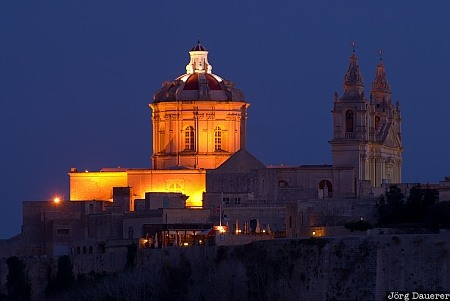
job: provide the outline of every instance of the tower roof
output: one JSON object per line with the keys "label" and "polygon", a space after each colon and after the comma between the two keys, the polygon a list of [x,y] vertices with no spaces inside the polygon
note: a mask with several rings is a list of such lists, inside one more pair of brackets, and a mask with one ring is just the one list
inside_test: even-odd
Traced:
{"label": "tower roof", "polygon": [[187,101],[205,100],[222,101],[244,101],[244,96],[243,92],[235,87],[234,83],[226,80],[212,73],[212,66],[208,61],[208,52],[204,46],[198,41],[196,45],[189,52],[190,56],[190,60],[186,67],[186,73],[180,76],[171,82],[164,82],[163,87],[154,94],[154,102]]}
{"label": "tower roof", "polygon": [[199,43],[201,42],[199,40],[197,44],[197,45],[192,48],[191,51],[207,51],[207,49]]}
{"label": "tower roof", "polygon": [[381,50],[380,52],[380,60],[377,66],[377,69],[375,78],[372,84],[371,91],[371,96],[373,97],[385,99],[389,98],[391,93],[390,86],[386,77],[386,72],[383,63],[381,55]]}
{"label": "tower roof", "polygon": [[361,74],[359,66],[358,59],[355,53],[352,53],[352,54],[349,60],[349,66],[347,71],[344,77],[344,88],[348,89],[357,88],[363,88],[364,86],[362,74]]}
{"label": "tower roof", "polygon": [[363,77],[360,71],[358,60],[354,48],[352,54],[349,60],[349,66],[347,71],[344,77],[344,94],[342,100],[364,99],[364,88]]}

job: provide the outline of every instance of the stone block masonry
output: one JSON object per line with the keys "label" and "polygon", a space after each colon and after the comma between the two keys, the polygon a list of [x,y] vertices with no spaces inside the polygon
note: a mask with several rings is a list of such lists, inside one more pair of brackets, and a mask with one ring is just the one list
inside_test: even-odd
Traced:
{"label": "stone block masonry", "polygon": [[[96,279],[95,289],[85,283],[78,286],[60,299],[75,297],[81,300],[102,300],[111,297],[124,300],[133,296],[156,300],[293,300],[384,300],[388,291],[431,292],[450,291],[450,234],[388,234],[384,235],[358,235],[345,237],[298,239],[278,239],[267,241],[257,241],[246,245],[205,247],[200,246],[188,247],[176,247],[161,249],[139,249],[134,269],[123,269],[122,273],[108,273]],[[36,258],[24,259],[31,281],[33,295],[36,301],[43,293],[45,286],[45,272],[49,264],[55,272],[55,260]],[[5,293],[5,282],[8,270],[3,261],[0,271],[1,293]]]}

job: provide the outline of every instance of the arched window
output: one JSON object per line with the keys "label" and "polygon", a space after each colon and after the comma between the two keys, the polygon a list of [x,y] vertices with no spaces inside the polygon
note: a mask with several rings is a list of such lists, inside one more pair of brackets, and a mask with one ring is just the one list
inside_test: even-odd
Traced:
{"label": "arched window", "polygon": [[323,180],[319,182],[319,189],[323,191],[323,198],[329,198],[333,196],[333,191],[332,184],[330,181],[326,180]]}
{"label": "arched window", "polygon": [[378,130],[380,125],[380,118],[379,116],[375,116],[375,129]]}
{"label": "arched window", "polygon": [[182,188],[180,184],[178,183],[172,183],[169,187],[169,189],[168,187],[169,192],[182,192]]}
{"label": "arched window", "polygon": [[214,133],[215,141],[215,151],[223,150],[222,149],[222,131],[220,127],[218,125],[215,129]]}
{"label": "arched window", "polygon": [[354,130],[354,124],[353,111],[349,110],[346,113],[346,132],[353,132]]}
{"label": "arched window", "polygon": [[194,129],[192,126],[188,126],[185,130],[185,150],[194,151],[195,149],[195,136]]}
{"label": "arched window", "polygon": [[287,181],[283,180],[279,180],[278,185],[278,186],[282,188],[285,187],[289,187],[289,185]]}

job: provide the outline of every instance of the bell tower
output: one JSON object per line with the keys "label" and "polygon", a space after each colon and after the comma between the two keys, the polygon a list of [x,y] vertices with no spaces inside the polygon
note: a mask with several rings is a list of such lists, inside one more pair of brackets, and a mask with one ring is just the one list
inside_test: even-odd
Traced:
{"label": "bell tower", "polygon": [[382,182],[393,183],[401,183],[401,178],[402,152],[403,150],[401,132],[401,114],[399,100],[394,106],[392,102],[390,86],[386,77],[386,74],[382,59],[382,52],[380,49],[380,59],[378,64],[375,78],[372,84],[370,98],[371,110],[370,141],[372,145],[369,160],[369,176],[378,187]]}
{"label": "bell tower", "polygon": [[401,123],[400,106],[398,102],[395,106],[392,105],[390,88],[380,53],[380,59],[377,69],[376,75],[371,87],[370,100],[365,97],[363,79],[359,66],[357,57],[353,49],[348,69],[344,77],[344,93],[340,98],[336,91],[334,95],[333,122],[334,137],[330,142],[332,149],[332,158],[334,167],[354,167],[357,180],[368,180],[374,188],[384,183],[401,183],[401,154],[403,149],[401,142]]}

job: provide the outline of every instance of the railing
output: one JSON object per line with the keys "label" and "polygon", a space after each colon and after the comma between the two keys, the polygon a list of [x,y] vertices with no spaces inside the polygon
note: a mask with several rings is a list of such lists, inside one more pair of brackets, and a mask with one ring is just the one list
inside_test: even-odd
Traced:
{"label": "railing", "polygon": [[266,203],[262,201],[260,202],[256,202],[248,203],[244,202],[240,204],[229,204],[225,205],[225,203],[222,207],[222,209],[230,209],[249,208],[282,208],[286,207],[286,203],[281,202],[281,203],[276,202],[272,203]]}

